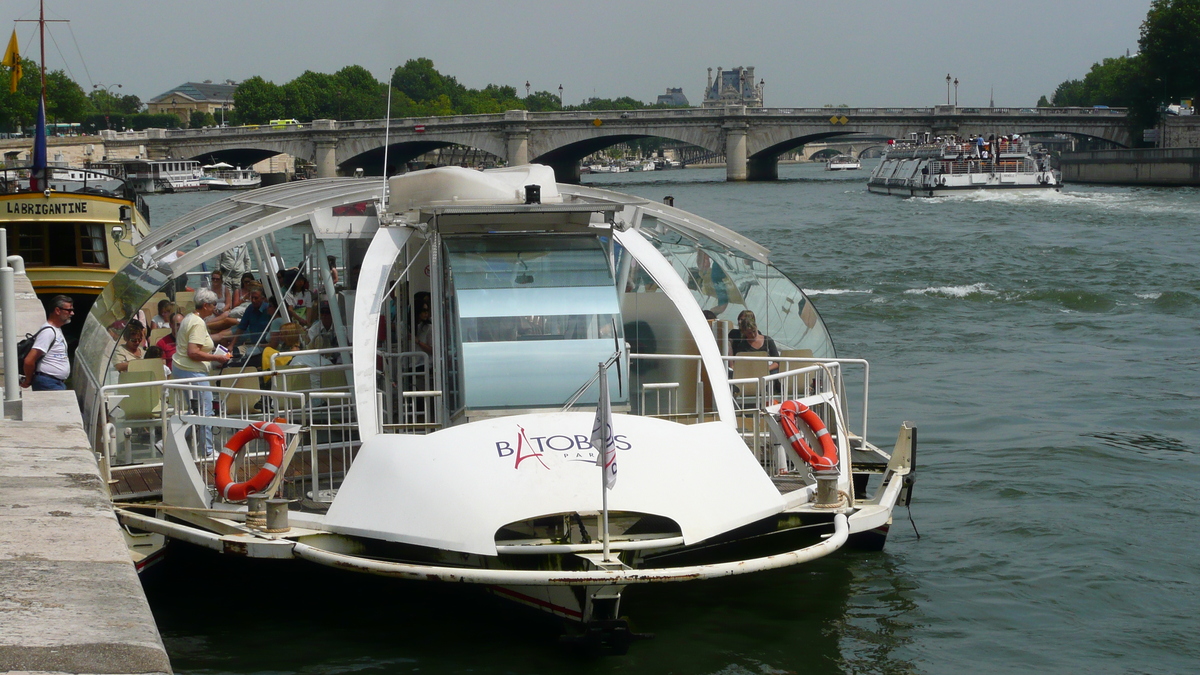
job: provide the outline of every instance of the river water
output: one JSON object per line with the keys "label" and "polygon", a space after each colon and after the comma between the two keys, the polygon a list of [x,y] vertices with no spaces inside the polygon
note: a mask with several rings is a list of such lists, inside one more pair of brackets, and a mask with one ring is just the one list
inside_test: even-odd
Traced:
{"label": "river water", "polygon": [[[831,174],[818,165],[781,166],[779,182],[729,184],[722,169],[586,176],[584,182],[660,200],[674,195],[676,205],[730,227],[771,248],[774,261],[813,297],[842,355],[871,361],[870,439],[888,448],[902,419],[919,425],[919,471],[911,513],[920,537],[901,509],[883,553],[843,552],[801,567],[740,579],[631,590],[621,605],[638,630],[656,634],[621,657],[584,661],[556,644],[551,622],[462,588],[440,589],[289,565],[248,564],[197,554],[172,560],[146,587],[176,673],[1011,673],[1195,673],[1200,663],[1200,536],[1191,528],[1200,518],[1200,244],[1196,229],[1200,190],[1069,186],[1064,192],[1038,195],[983,194],[933,199],[903,199],[866,193],[866,171]],[[157,224],[219,196],[150,197]]]}

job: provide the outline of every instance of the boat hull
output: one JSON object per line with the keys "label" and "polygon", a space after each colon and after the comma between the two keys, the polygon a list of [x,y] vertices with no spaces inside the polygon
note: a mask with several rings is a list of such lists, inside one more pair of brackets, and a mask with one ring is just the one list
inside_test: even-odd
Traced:
{"label": "boat hull", "polygon": [[895,195],[909,197],[943,197],[974,192],[985,191],[1024,192],[1035,193],[1047,191],[1061,191],[1062,183],[1034,184],[994,184],[951,186],[891,186],[868,183],[868,191],[876,194]]}

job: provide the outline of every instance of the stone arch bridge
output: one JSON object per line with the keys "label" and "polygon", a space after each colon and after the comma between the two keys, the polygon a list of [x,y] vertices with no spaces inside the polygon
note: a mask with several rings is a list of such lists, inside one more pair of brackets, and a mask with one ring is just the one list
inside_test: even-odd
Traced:
{"label": "stone arch bridge", "polygon": [[316,120],[312,123],[181,130],[151,130],[129,134],[106,133],[105,144],[143,146],[149,158],[196,158],[245,164],[283,153],[314,161],[321,177],[353,172],[356,167],[377,175],[384,169],[385,145],[387,149],[386,171],[394,174],[405,162],[437,148],[458,145],[478,148],[514,164],[537,162],[552,166],[561,182],[579,182],[579,159],[608,146],[640,138],[657,137],[693,144],[726,156],[728,181],[777,179],[777,158],[808,143],[860,136],[902,138],[911,133],[958,134],[1062,134],[1102,139],[1117,147],[1129,147],[1130,137],[1124,108],[969,108],[938,106],[929,108],[793,108],[658,109],[629,111],[508,112],[501,114],[396,119],[352,121]]}

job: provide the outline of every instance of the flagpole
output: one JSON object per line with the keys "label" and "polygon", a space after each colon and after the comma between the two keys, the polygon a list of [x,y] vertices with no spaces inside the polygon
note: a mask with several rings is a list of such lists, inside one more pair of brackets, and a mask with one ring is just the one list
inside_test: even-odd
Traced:
{"label": "flagpole", "polygon": [[[602,458],[601,482],[602,502],[602,520],[601,529],[603,558],[604,562],[610,562],[610,548],[608,502],[607,496],[608,492],[608,479],[607,474],[608,470],[607,443],[603,447],[599,448]],[[599,375],[598,380],[600,397],[607,397],[608,393],[607,386],[606,368],[604,363],[598,363]],[[606,436],[612,430],[605,430]]]}

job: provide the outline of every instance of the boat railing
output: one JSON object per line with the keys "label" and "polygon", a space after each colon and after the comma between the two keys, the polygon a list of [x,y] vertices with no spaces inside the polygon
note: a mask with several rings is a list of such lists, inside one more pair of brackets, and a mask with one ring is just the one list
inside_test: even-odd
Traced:
{"label": "boat railing", "polygon": [[[831,400],[837,402],[839,420],[850,420],[845,371],[847,367],[862,368],[862,379],[851,383],[851,388],[861,388],[861,416],[855,426],[846,421],[848,433],[866,439],[868,421],[869,365],[866,360],[785,356],[723,356],[731,377],[728,381],[735,405],[736,424],[748,447],[770,473],[788,469],[789,465],[784,453],[770,433],[767,408],[786,400]],[[630,354],[635,407],[633,414],[691,424],[716,420],[711,387],[703,370],[700,356],[681,354]],[[770,370],[772,363],[779,364],[775,373]]]}
{"label": "boat railing", "polygon": [[930,174],[941,175],[1015,173],[1036,171],[1036,165],[1022,157],[1004,158],[994,159],[965,158],[961,160],[951,160],[934,162],[930,162]]}

